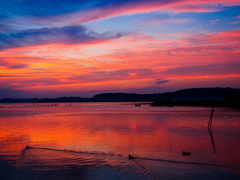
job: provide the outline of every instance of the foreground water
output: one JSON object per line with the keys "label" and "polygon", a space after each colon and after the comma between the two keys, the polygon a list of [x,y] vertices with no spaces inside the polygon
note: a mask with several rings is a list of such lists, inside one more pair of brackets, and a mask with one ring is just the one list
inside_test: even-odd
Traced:
{"label": "foreground water", "polygon": [[[35,104],[27,103],[25,104],[0,104],[0,179],[70,179],[240,179],[240,111],[226,108],[215,108],[212,123],[212,136],[216,150],[216,153],[207,126],[212,109],[200,107],[152,107],[146,106],[136,107],[130,103],[77,103]],[[191,156],[183,156],[182,151],[191,152]],[[127,159],[129,154],[136,158],[131,160]],[[31,149],[25,149],[26,145],[30,145]]]}

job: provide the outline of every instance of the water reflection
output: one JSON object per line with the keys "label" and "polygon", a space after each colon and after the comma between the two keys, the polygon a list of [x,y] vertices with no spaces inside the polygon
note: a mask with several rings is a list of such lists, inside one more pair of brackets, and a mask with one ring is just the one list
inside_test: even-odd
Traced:
{"label": "water reflection", "polygon": [[[15,173],[27,179],[32,179],[26,176],[31,173],[30,177],[36,176],[40,179],[80,179],[109,179],[113,178],[118,179],[150,179],[154,178],[175,179],[190,177],[199,179],[206,178],[218,178],[227,177],[238,179],[240,175],[238,171],[240,167],[240,135],[239,131],[240,125],[239,112],[227,109],[215,108],[214,117],[214,138],[218,149],[217,153],[212,154],[212,148],[209,144],[209,134],[212,139],[214,150],[215,147],[211,131],[207,132],[206,127],[209,116],[209,108],[185,107],[164,108],[160,107],[152,108],[145,106],[138,107],[116,103],[94,103],[84,104],[78,103],[69,105],[63,103],[56,106],[33,106],[29,103],[16,106],[10,105],[0,107],[0,165],[7,163],[9,170],[2,172],[5,177],[11,176]],[[186,149],[191,152],[191,156],[182,156],[182,151]],[[128,157],[130,153],[135,158],[129,162]],[[211,121],[209,120],[208,130],[211,130]],[[26,144],[33,148],[26,150]]]}

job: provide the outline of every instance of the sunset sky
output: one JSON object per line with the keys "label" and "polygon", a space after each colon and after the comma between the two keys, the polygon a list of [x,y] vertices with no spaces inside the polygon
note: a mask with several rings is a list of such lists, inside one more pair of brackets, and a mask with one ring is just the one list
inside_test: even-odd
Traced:
{"label": "sunset sky", "polygon": [[102,92],[158,93],[189,88],[212,87],[225,87],[240,88],[240,0],[119,0],[92,0],[43,0],[39,1],[29,0],[2,0],[0,7],[0,98],[9,97],[19,97],[23,98],[38,97],[76,96],[89,97]]}

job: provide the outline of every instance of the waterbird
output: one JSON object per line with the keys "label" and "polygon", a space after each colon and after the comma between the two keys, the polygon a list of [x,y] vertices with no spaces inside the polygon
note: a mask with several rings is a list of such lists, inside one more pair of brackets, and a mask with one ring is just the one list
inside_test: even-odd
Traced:
{"label": "waterbird", "polygon": [[190,156],[191,154],[192,153],[188,152],[183,151],[182,154],[184,156]]}
{"label": "waterbird", "polygon": [[129,154],[129,158],[128,156],[129,160],[134,159],[134,157]]}
{"label": "waterbird", "polygon": [[26,148],[27,149],[31,148],[27,145]]}

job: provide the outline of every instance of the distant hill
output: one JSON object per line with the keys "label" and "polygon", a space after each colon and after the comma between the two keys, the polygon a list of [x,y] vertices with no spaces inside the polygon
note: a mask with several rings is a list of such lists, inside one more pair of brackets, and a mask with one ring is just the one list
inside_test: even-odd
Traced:
{"label": "distant hill", "polygon": [[173,99],[194,98],[206,99],[213,98],[226,98],[231,95],[236,93],[240,92],[240,89],[228,88],[196,88],[192,89],[186,89],[173,92],[162,93],[161,95],[166,98],[170,98],[169,97]]}
{"label": "distant hill", "polygon": [[106,93],[95,95],[92,99],[92,101],[103,102],[112,102],[123,101],[121,102],[128,101],[153,101],[169,99],[220,99],[220,98],[224,99],[228,97],[233,94],[239,93],[240,89],[228,88],[196,88],[192,89],[186,89],[173,92],[160,93],[156,94],[139,94],[131,93],[133,94],[127,93]]}

